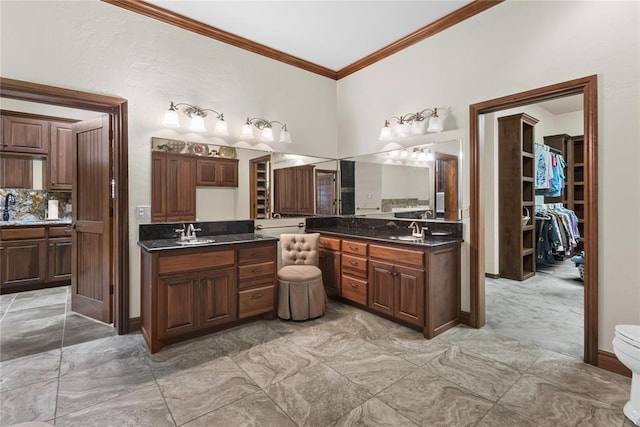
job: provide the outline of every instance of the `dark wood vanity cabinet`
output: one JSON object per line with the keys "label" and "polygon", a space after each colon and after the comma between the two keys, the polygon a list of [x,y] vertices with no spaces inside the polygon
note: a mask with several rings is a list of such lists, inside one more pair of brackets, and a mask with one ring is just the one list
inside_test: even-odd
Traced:
{"label": "dark wood vanity cabinet", "polygon": [[142,289],[142,333],[152,354],[161,350],[165,345],[233,326],[241,319],[262,315],[266,318],[274,318],[276,311],[276,240],[265,243],[250,243],[183,249],[173,249],[149,252],[143,250],[141,255],[142,265],[141,273]]}
{"label": "dark wood vanity cabinet", "polygon": [[2,273],[0,285],[3,293],[11,291],[18,288],[41,284],[46,281],[46,227],[26,227],[24,228],[3,228],[0,232],[1,237],[0,256],[0,269]]}
{"label": "dark wood vanity cabinet", "polygon": [[197,172],[196,177],[196,186],[238,187],[238,159],[214,158],[199,159],[199,157],[196,161]]}
{"label": "dark wood vanity cabinet", "polygon": [[152,192],[151,211],[152,221],[165,222],[188,221],[194,221],[196,216],[196,161],[195,157],[158,152],[152,152]]}

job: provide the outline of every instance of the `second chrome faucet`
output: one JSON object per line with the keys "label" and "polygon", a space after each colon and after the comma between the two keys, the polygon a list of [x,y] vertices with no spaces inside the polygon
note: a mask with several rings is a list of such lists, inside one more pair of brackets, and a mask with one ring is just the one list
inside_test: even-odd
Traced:
{"label": "second chrome faucet", "polygon": [[188,224],[190,225],[183,224],[183,227],[180,229],[176,229],[175,232],[178,233],[181,241],[188,240],[196,240],[197,238],[196,232],[199,232],[203,230],[201,228],[197,228],[192,224]]}

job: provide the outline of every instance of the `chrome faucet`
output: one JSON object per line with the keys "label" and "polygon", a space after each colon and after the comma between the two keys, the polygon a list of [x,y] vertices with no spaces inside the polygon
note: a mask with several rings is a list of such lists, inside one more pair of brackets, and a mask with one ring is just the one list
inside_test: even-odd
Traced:
{"label": "chrome faucet", "polygon": [[195,228],[193,224],[189,224],[189,225],[186,232],[186,240],[195,240],[197,239],[196,232],[202,231],[202,229],[200,228]]}
{"label": "chrome faucet", "polygon": [[412,235],[413,237],[424,238],[425,236],[425,232],[427,229],[426,225],[425,227],[421,228],[420,225],[414,221],[407,227],[411,229],[412,229]]}

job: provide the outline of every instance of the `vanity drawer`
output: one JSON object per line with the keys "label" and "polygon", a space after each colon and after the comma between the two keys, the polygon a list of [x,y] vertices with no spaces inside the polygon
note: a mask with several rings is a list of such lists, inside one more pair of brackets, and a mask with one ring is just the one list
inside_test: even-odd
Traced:
{"label": "vanity drawer", "polygon": [[235,262],[235,250],[227,250],[225,251],[218,251],[202,252],[193,254],[177,255],[161,256],[158,263],[158,274],[163,274],[214,268],[226,266],[233,266]]}
{"label": "vanity drawer", "polygon": [[342,273],[354,276],[364,278],[366,279],[367,275],[367,260],[364,258],[348,255],[342,254]]}
{"label": "vanity drawer", "polygon": [[268,262],[261,263],[255,264],[251,264],[238,267],[238,276],[241,281],[255,278],[268,276],[272,277],[275,272],[275,264],[272,260]]}
{"label": "vanity drawer", "polygon": [[398,264],[421,268],[424,266],[424,252],[386,246],[370,245],[370,258],[388,261]]}
{"label": "vanity drawer", "polygon": [[262,287],[239,291],[239,304],[238,317],[243,318],[271,311],[274,309],[275,286],[271,285]]}
{"label": "vanity drawer", "polygon": [[241,264],[250,263],[254,263],[260,261],[273,261],[276,255],[275,252],[275,246],[261,246],[257,247],[245,248],[238,250],[238,263]]}
{"label": "vanity drawer", "polygon": [[365,305],[367,304],[367,281],[350,277],[343,275],[341,282],[342,297],[360,304]]}
{"label": "vanity drawer", "polygon": [[341,241],[340,239],[321,236],[319,242],[319,247],[323,249],[334,251],[340,251]]}
{"label": "vanity drawer", "polygon": [[1,240],[11,240],[32,239],[45,238],[45,227],[20,227],[18,228],[4,228],[0,230]]}
{"label": "vanity drawer", "polygon": [[351,241],[347,240],[343,240],[342,249],[343,253],[358,255],[365,257],[367,256],[367,244],[365,243]]}
{"label": "vanity drawer", "polygon": [[48,237],[71,237],[72,233],[72,231],[70,227],[65,226],[62,226],[58,227],[49,227]]}

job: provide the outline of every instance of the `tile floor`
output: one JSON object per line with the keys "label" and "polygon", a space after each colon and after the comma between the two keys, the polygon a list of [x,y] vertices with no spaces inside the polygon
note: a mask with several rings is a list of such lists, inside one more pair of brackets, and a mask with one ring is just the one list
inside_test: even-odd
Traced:
{"label": "tile floor", "polygon": [[582,363],[563,355],[482,330],[457,327],[432,340],[424,340],[420,333],[343,304],[330,301],[326,316],[309,322],[260,321],[165,348],[155,355],[150,355],[140,335],[112,336],[20,357],[12,357],[0,363],[0,426],[38,419],[59,426],[284,426],[631,426],[621,411],[630,391],[630,379]]}
{"label": "tile floor", "polygon": [[510,337],[525,343],[533,344],[583,360],[584,350],[584,284],[579,279],[579,271],[571,261],[566,260],[555,265],[537,269],[536,275],[524,281],[517,281],[506,279],[485,279],[486,308],[486,321],[485,330]]}

